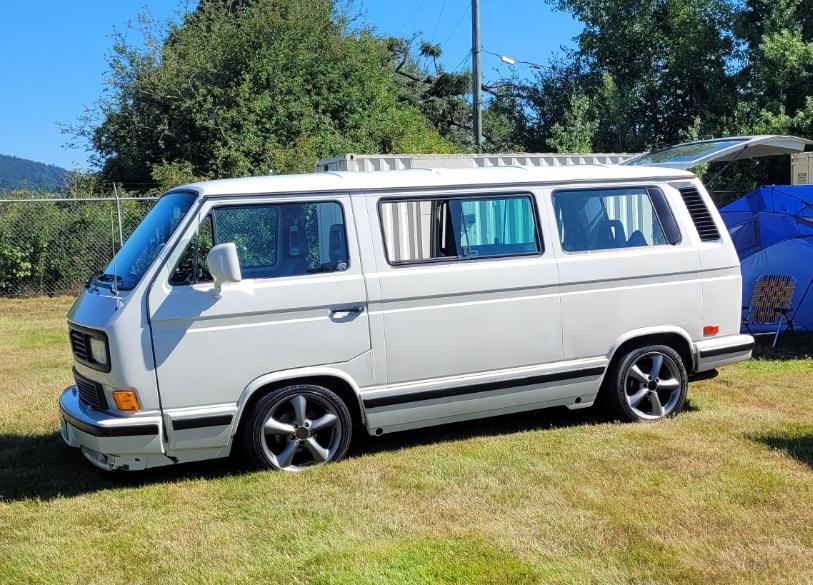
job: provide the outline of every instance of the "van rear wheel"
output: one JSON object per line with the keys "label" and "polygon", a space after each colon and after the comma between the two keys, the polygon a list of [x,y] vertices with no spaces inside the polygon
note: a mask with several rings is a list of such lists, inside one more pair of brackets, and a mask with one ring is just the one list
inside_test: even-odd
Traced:
{"label": "van rear wheel", "polygon": [[285,387],[272,391],[257,402],[244,429],[243,441],[246,453],[255,464],[262,467],[287,471],[296,471],[341,459],[346,453],[349,446],[352,432],[352,420],[346,405],[334,392],[320,386],[303,384]]}
{"label": "van rear wheel", "polygon": [[688,386],[688,375],[680,355],[675,350],[667,346],[657,345],[634,348],[624,355],[608,375],[607,383],[603,391],[606,405],[612,414],[624,421],[652,421],[672,416],[681,410],[686,401]]}

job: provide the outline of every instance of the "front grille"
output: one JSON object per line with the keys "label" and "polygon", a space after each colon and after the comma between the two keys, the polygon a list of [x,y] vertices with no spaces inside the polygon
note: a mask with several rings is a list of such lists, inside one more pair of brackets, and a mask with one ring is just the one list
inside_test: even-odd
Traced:
{"label": "front grille", "polygon": [[89,337],[84,333],[78,330],[69,327],[69,334],[71,346],[75,357],[76,357],[83,362],[88,362],[90,356]]}
{"label": "front grille", "polygon": [[679,189],[685,203],[702,241],[715,241],[720,240],[720,234],[716,226],[713,218],[701,195],[697,189],[693,187],[687,187]]}
{"label": "front grille", "polygon": [[107,410],[107,403],[103,389],[101,384],[87,379],[80,375],[74,370],[73,374],[79,393],[80,400],[89,405],[101,410]]}

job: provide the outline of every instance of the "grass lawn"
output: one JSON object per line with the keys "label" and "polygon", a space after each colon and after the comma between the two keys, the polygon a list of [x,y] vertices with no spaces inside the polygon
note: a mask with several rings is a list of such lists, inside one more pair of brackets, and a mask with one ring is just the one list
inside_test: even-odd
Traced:
{"label": "grass lawn", "polygon": [[348,460],[299,474],[248,471],[228,460],[148,472],[112,475],[96,470],[58,437],[57,395],[71,380],[64,316],[70,301],[62,299],[0,300],[0,583],[246,582],[291,583],[686,583],[810,583],[813,578],[813,364],[805,345],[783,337],[784,350],[721,371],[719,377],[690,385],[690,408],[674,419],[654,424],[612,424],[590,412],[545,411],[376,438],[357,437]]}

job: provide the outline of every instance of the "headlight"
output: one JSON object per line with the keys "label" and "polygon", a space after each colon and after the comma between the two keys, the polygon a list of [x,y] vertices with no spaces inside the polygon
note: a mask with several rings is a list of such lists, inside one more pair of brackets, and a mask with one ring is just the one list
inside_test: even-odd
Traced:
{"label": "headlight", "polygon": [[108,366],[108,355],[106,343],[104,339],[94,337],[90,337],[90,348],[93,361],[102,366]]}
{"label": "headlight", "polygon": [[91,368],[105,372],[110,372],[111,368],[111,363],[109,347],[107,336],[105,332],[73,324],[69,322],[68,330],[72,352],[75,360]]}

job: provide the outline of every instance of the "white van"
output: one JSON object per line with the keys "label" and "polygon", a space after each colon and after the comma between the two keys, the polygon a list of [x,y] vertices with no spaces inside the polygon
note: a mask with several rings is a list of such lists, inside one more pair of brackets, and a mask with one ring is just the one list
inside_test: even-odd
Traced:
{"label": "white van", "polygon": [[511,167],[465,170],[416,170],[375,173],[328,173],[221,180],[178,187],[162,197],[102,274],[92,279],[67,316],[77,382],[61,394],[62,437],[100,468],[131,470],[226,456],[237,442],[262,466],[292,471],[342,458],[354,432],[362,428],[372,435],[547,407],[588,408],[599,398],[619,420],[654,420],[676,414],[685,403],[689,376],[751,357],[753,338],[740,334],[741,276],[735,249],[704,187],[692,173],[674,168],[611,165],[544,168]]}

